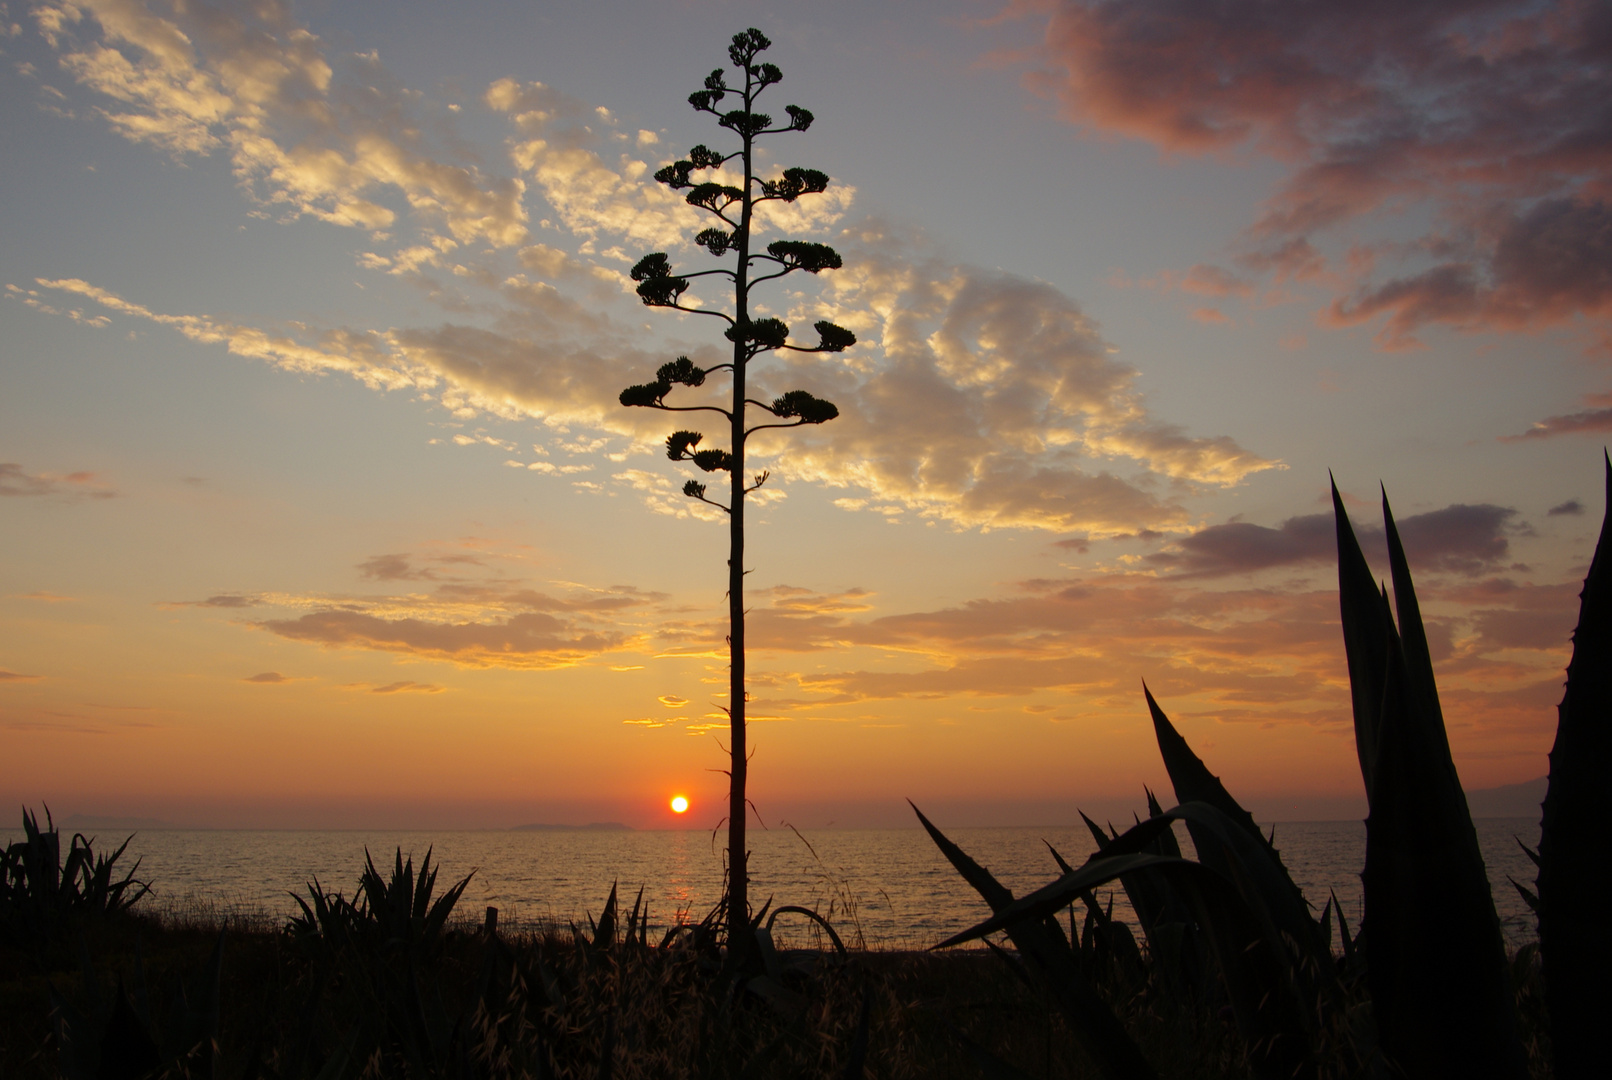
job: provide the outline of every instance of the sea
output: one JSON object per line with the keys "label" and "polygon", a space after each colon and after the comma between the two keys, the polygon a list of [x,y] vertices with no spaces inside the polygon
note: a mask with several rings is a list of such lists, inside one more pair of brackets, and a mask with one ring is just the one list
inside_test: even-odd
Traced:
{"label": "sea", "polygon": [[[582,924],[600,914],[613,886],[626,909],[642,898],[653,934],[680,921],[700,921],[721,898],[725,834],[691,831],[312,831],[150,830],[133,833],[124,860],[139,859],[137,878],[152,887],[142,904],[172,917],[243,921],[258,926],[283,922],[299,911],[293,895],[306,896],[309,883],[353,897],[368,855],[388,877],[396,854],[440,868],[437,892],[467,875],[471,878],[455,912],[458,919],[480,923],[487,907],[497,907],[500,927]],[[808,907],[829,919],[849,947],[921,950],[990,916],[988,908],[920,829],[794,831],[754,828],[751,832],[751,902]],[[1365,828],[1360,821],[1278,823],[1274,839],[1287,868],[1317,912],[1335,894],[1352,931],[1360,927]],[[1059,876],[1049,846],[1077,866],[1095,848],[1084,826],[948,829],[949,837],[1019,896]],[[1536,871],[1517,842],[1538,845],[1538,818],[1485,818],[1474,822],[1506,943],[1513,949],[1537,937],[1535,920],[1508,877],[1531,887]],[[781,945],[816,945],[820,933],[809,920],[785,913],[773,927]],[[1098,891],[1119,917],[1133,918],[1121,887]],[[96,851],[112,851],[127,835],[101,829]],[[1184,853],[1193,853],[1185,828],[1176,824]],[[0,831],[0,843],[22,838],[17,831]]]}

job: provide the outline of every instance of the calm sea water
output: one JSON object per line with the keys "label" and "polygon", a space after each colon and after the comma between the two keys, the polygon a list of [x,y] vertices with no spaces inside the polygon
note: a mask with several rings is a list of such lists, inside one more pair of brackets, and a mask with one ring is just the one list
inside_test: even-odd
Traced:
{"label": "calm sea water", "polygon": [[[352,896],[368,849],[386,874],[397,849],[419,861],[430,848],[441,871],[437,889],[475,870],[459,910],[478,921],[486,905],[499,907],[501,924],[576,919],[601,911],[613,881],[628,907],[642,886],[653,926],[670,925],[680,914],[698,921],[721,895],[722,852],[706,832],[617,832],[155,831],[136,833],[128,852],[142,859],[139,876],[153,885],[151,900],[157,908],[285,919],[298,909],[290,896],[315,877],[327,888]],[[848,944],[882,948],[923,948],[988,916],[989,910],[918,829],[832,830],[798,836],[789,830],[752,832],[752,897],[829,913]],[[1352,822],[1279,823],[1275,841],[1296,881],[1317,908],[1335,891],[1353,928],[1360,925],[1364,824]],[[1076,865],[1094,848],[1085,828],[958,828],[947,835],[1019,895],[1058,876],[1047,843]],[[1531,884],[1536,872],[1513,838],[1537,845],[1539,824],[1533,819],[1479,819],[1475,824],[1503,929],[1512,948],[1535,937],[1534,920],[1506,876]],[[775,928],[784,939],[804,942],[807,925],[786,915]],[[1122,889],[1115,888],[1115,912],[1131,917]],[[1184,850],[1191,851],[1183,826],[1176,825]],[[6,831],[0,838],[8,843],[20,835]]]}

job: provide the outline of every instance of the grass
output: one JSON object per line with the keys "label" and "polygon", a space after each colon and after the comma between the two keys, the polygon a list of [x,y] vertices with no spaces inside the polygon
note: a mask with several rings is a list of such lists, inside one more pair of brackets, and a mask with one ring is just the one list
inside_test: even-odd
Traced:
{"label": "grass", "polygon": [[[818,950],[782,953],[776,992],[764,997],[724,980],[717,957],[686,933],[667,947],[618,940],[606,948],[565,929],[489,936],[463,925],[446,929],[437,949],[418,964],[424,1016],[449,1019],[431,1064],[413,1060],[406,1019],[384,984],[299,944],[293,934],[252,924],[226,927],[217,1009],[215,1076],[517,1076],[591,1077],[799,1076],[977,1077],[971,1046],[1030,1076],[1096,1077],[1080,1063],[1060,1015],[1001,958],[983,949],[936,953]],[[159,918],[140,916],[90,930],[83,942],[94,963],[88,972],[63,949],[43,971],[0,952],[0,1076],[65,1076],[51,1020],[51,991],[81,1015],[110,1011],[120,984],[132,1000],[141,984],[148,999],[198,998],[220,935],[209,911]],[[1223,1025],[1198,1030],[1151,1010],[1144,996],[1116,1004],[1172,1076],[1241,1076],[1234,1033]],[[169,1075],[209,1075],[201,1054],[182,1049],[166,1062]],[[850,1072],[864,1000],[869,1004],[863,1072]],[[156,1043],[180,1020],[172,1006],[152,1005]],[[407,967],[378,958],[389,977]]]}
{"label": "grass", "polygon": [[[264,915],[207,904],[83,921],[41,954],[0,947],[0,1077],[154,1076],[277,1077],[998,1077],[1097,1078],[1106,1074],[1088,1057],[1058,1004],[1015,952],[979,948],[937,952],[816,949],[780,950],[764,974],[737,980],[724,973],[712,923],[692,926],[662,944],[615,902],[591,926],[482,929],[476,920],[448,915],[431,937],[403,930],[387,938],[312,934],[305,921],[279,925]],[[1197,1003],[1167,984],[1144,939],[1134,955],[1109,948],[1088,910],[1081,963],[1101,998],[1161,1077],[1253,1077],[1237,1025],[1217,998]],[[1536,1076],[1547,1076],[1537,947],[1527,945],[1512,963]],[[108,1040],[120,992],[160,1050],[153,1071],[102,1072],[131,1045]],[[1330,1013],[1342,1026],[1332,1037],[1347,1042],[1370,1004],[1358,977]],[[54,1008],[77,1016],[95,1049],[66,1062],[52,1016]],[[856,1071],[860,1028],[866,1047]]]}

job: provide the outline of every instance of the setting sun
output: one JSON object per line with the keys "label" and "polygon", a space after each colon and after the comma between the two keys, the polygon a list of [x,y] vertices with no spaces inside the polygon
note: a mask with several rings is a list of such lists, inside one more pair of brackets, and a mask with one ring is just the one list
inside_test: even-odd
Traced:
{"label": "setting sun", "polygon": [[687,811],[689,807],[689,801],[685,796],[677,795],[672,798],[670,802],[671,809],[677,814],[681,814]]}

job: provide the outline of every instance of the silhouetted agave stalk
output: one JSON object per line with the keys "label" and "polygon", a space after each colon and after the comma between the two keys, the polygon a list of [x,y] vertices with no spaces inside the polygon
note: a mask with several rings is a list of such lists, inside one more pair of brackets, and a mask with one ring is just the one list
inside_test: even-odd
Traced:
{"label": "silhouetted agave stalk", "polygon": [[1368,798],[1363,931],[1368,979],[1381,1048],[1393,1066],[1414,1077],[1522,1077],[1527,1068],[1516,1030],[1514,998],[1499,923],[1466,801],[1450,753],[1427,643],[1408,566],[1385,494],[1383,506],[1398,627],[1389,612],[1386,594],[1374,582],[1334,484],[1342,623],[1351,679],[1357,745]]}
{"label": "silhouetted agave stalk", "polygon": [[1612,537],[1612,458],[1606,460],[1607,511],[1581,595],[1581,605],[1550,764],[1549,785],[1544,803],[1537,878],[1540,944],[1556,1074],[1560,1080],[1612,1076],[1612,1044],[1605,1033],[1612,1014],[1612,930],[1606,911],[1606,898],[1612,894],[1612,865],[1601,817],[1612,772]]}
{"label": "silhouetted agave stalk", "polygon": [[[787,120],[774,125],[773,117],[755,110],[759,94],[782,80],[780,68],[757,58],[772,43],[754,28],[733,36],[728,55],[742,82],[729,87],[723,69],[715,69],[688,100],[695,110],[716,116],[718,125],[739,137],[738,149],[717,152],[702,144],[654,174],[659,183],[684,194],[687,203],[714,216],[721,224],[695,234],[692,242],[716,259],[731,258],[730,267],[676,272],[664,251],[647,254],[630,271],[643,304],[721,319],[732,352],[728,361],[701,368],[684,355],[658,367],[654,381],[625,388],[619,398],[622,406],[719,414],[727,425],[730,450],[701,446],[704,434],[686,429],[673,432],[665,442],[669,459],[689,462],[704,472],[728,474],[729,502],[707,496],[707,484],[690,478],[682,489],[686,496],[716,507],[728,515],[729,691],[729,927],[738,931],[733,956],[751,951],[742,929],[749,922],[746,829],[747,801],[744,563],[746,497],[767,482],[768,472],[746,473],[746,442],[759,431],[823,424],[839,416],[838,407],[803,390],[790,390],[769,402],[748,396],[750,365],[778,352],[838,353],[856,344],[855,333],[827,321],[816,321],[816,345],[790,344],[790,327],[776,317],[752,319],[752,291],[761,284],[801,272],[813,274],[842,267],[841,255],[825,244],[785,239],[774,240],[762,250],[753,233],[761,224],[756,213],[770,202],[790,203],[827,190],[831,178],[816,169],[792,167],[773,180],[757,174],[756,139],[810,129],[814,114],[793,104],[785,107]],[[731,381],[727,404],[668,405],[665,400],[675,386],[696,388],[725,371]],[[732,288],[730,310],[684,303],[681,298],[697,278],[710,278]],[[696,178],[695,174],[731,168],[740,186]],[[718,106],[732,94],[740,107],[725,111]]]}

